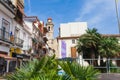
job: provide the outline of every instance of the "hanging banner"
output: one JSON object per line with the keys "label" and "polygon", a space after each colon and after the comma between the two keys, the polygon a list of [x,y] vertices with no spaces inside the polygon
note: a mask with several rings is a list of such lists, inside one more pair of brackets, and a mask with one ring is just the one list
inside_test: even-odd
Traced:
{"label": "hanging banner", "polygon": [[65,41],[61,41],[61,57],[64,58],[66,57],[66,45]]}

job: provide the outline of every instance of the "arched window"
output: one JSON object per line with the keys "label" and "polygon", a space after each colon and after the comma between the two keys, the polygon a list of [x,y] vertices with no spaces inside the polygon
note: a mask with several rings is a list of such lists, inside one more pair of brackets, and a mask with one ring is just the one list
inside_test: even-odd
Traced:
{"label": "arched window", "polygon": [[50,31],[50,25],[48,28],[48,31]]}

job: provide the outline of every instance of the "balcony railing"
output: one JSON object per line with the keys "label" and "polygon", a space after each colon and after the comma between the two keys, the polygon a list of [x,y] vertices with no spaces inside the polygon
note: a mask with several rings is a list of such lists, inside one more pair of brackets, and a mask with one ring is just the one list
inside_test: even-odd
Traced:
{"label": "balcony railing", "polygon": [[25,41],[17,37],[14,38],[14,43],[16,46],[23,47],[23,42]]}
{"label": "balcony railing", "polygon": [[1,3],[8,8],[11,12],[15,14],[16,7],[12,4],[11,0],[0,0],[0,4]]}
{"label": "balcony railing", "polygon": [[24,0],[18,0],[18,3],[22,5],[23,7],[24,5]]}
{"label": "balcony railing", "polygon": [[20,47],[23,47],[23,42],[25,41],[17,37],[15,37],[12,35],[10,35],[10,32],[8,32],[2,29],[0,29],[0,40],[13,44]]}
{"label": "balcony railing", "polygon": [[6,31],[2,29],[0,29],[0,40],[7,42],[12,42],[10,40],[10,36],[9,32]]}
{"label": "balcony railing", "polygon": [[23,45],[23,48],[21,49],[25,50],[29,50],[32,46],[28,45]]}

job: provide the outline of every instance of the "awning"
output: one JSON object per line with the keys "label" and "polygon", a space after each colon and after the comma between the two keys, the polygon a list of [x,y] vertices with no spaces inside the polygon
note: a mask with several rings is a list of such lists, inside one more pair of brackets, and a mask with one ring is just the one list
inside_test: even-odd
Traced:
{"label": "awning", "polygon": [[0,57],[2,57],[6,59],[7,60],[17,60],[17,58],[14,58],[4,54],[0,54]]}
{"label": "awning", "polygon": [[20,48],[16,48],[15,51],[17,54],[22,54],[22,50]]}
{"label": "awning", "polygon": [[23,59],[30,59],[30,55],[24,54],[18,54],[13,52],[12,55],[12,57]]}
{"label": "awning", "polygon": [[14,52],[18,54],[22,54],[22,50],[19,48],[17,48],[11,47],[10,50],[11,53]]}
{"label": "awning", "polygon": [[13,51],[12,56],[13,57],[23,59],[23,56],[21,54],[15,53]]}
{"label": "awning", "polygon": [[22,55],[24,59],[30,59],[30,55],[24,54],[20,54]]}

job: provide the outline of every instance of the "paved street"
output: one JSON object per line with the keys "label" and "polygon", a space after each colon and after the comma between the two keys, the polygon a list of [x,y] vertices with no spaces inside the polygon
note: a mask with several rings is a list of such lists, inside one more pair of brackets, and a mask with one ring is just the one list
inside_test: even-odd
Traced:
{"label": "paved street", "polygon": [[104,73],[100,75],[98,80],[120,80],[120,74],[112,73],[111,74],[107,73]]}
{"label": "paved street", "polygon": [[0,80],[6,80],[4,79],[0,77]]}

